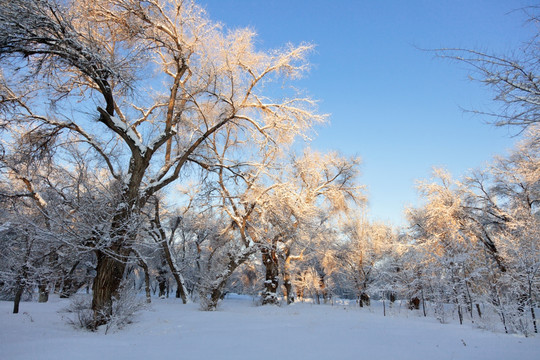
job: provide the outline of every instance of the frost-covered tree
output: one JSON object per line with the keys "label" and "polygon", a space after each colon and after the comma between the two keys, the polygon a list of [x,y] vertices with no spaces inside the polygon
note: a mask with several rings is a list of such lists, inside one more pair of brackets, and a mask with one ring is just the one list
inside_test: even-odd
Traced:
{"label": "frost-covered tree", "polygon": [[322,154],[308,150],[300,157],[296,157],[288,161],[280,154],[258,146],[251,157],[243,157],[242,161],[234,160],[238,153],[234,150],[239,142],[238,135],[225,130],[226,141],[213,141],[214,159],[220,160],[209,167],[213,175],[207,178],[208,196],[213,199],[215,208],[226,220],[220,236],[213,239],[218,243],[211,245],[213,266],[218,267],[209,272],[215,276],[202,288],[207,290],[201,297],[209,302],[202,307],[214,308],[228,279],[236,268],[256,254],[260,254],[265,273],[264,290],[262,296],[262,304],[277,304],[282,279],[289,299],[292,292],[291,274],[288,269],[290,262],[300,254],[293,253],[293,245],[303,238],[314,236],[314,229],[345,208],[350,201],[362,201],[361,188],[355,182],[358,159],[349,159],[333,154]]}
{"label": "frost-covered tree", "polygon": [[493,118],[495,125],[513,127],[526,134],[524,139],[510,156],[498,158],[488,169],[474,173],[465,180],[464,185],[470,190],[469,203],[464,209],[471,224],[470,228],[483,245],[483,249],[496,263],[496,268],[484,267],[489,275],[488,284],[479,288],[489,288],[489,303],[496,307],[507,331],[527,332],[527,319],[523,317],[525,308],[529,307],[534,330],[537,331],[534,309],[537,266],[538,253],[536,235],[538,211],[538,144],[540,137],[538,129],[540,96],[539,81],[539,26],[538,5],[521,9],[527,18],[527,25],[532,27],[532,35],[530,39],[508,54],[496,54],[492,52],[467,49],[441,49],[436,52],[439,56],[465,63],[472,68],[472,79],[480,82],[493,91],[495,103],[500,106],[497,110],[473,112]]}
{"label": "frost-covered tree", "polygon": [[[507,270],[500,279],[508,302],[513,303],[517,307],[518,315],[524,314],[527,309],[531,316],[532,327],[537,333],[536,316],[534,309],[538,301],[538,294],[540,290],[540,252],[538,232],[540,217],[540,128],[535,124],[526,131],[524,139],[518,144],[516,148],[508,157],[496,159],[490,170],[493,185],[488,193],[489,197],[502,210],[504,223],[498,224],[495,241],[506,263]],[[518,331],[527,333],[529,326],[522,323],[528,318],[517,317],[521,321],[515,321],[513,326],[518,327]]]}
{"label": "frost-covered tree", "polygon": [[277,79],[289,80],[297,78],[308,68],[304,57],[311,49],[310,45],[286,46],[278,50],[262,52],[255,49],[253,32],[245,29],[226,31],[209,19],[204,10],[191,1],[171,0],[92,0],[83,2],[66,0],[14,0],[3,4],[0,10],[0,59],[3,68],[2,87],[2,109],[7,115],[2,127],[17,128],[19,132],[29,134],[39,130],[44,139],[63,141],[69,138],[99,157],[104,169],[103,182],[118,183],[119,192],[108,227],[96,230],[97,237],[88,238],[93,243],[97,264],[93,287],[93,307],[97,325],[106,322],[138,234],[138,215],[152,197],[180,177],[188,163],[199,164],[205,159],[207,139],[227,126],[240,132],[246,130],[253,141],[267,141],[279,145],[290,141],[313,123],[323,118],[313,111],[313,101],[292,91],[272,89],[271,81]]}
{"label": "frost-covered tree", "polygon": [[[93,231],[105,222],[108,214],[112,213],[110,205],[114,200],[115,190],[101,184],[98,168],[90,169],[93,162],[78,151],[76,144],[71,144],[62,151],[62,166],[52,159],[49,152],[61,152],[53,144],[43,145],[39,136],[29,136],[17,137],[17,133],[10,133],[16,142],[6,145],[4,153],[0,159],[2,186],[0,193],[0,200],[4,203],[7,219],[3,221],[12,228],[10,234],[26,234],[22,236],[10,236],[12,240],[21,239],[27,245],[12,243],[4,253],[8,258],[14,259],[22,257],[21,252],[26,251],[26,266],[34,270],[25,272],[28,276],[26,280],[29,291],[35,286],[39,287],[40,301],[46,301],[49,291],[55,290],[63,297],[67,297],[88,282],[89,273],[94,266],[88,241],[94,235]],[[28,150],[36,145],[41,145],[41,154]],[[29,279],[30,274],[34,280]]]}
{"label": "frost-covered tree", "polygon": [[[301,260],[319,275],[319,288],[316,294],[321,293],[324,299],[328,299],[331,275],[337,269],[333,260],[333,244],[338,238],[332,228],[338,225],[339,220],[345,213],[357,210],[364,204],[363,186],[359,185],[356,180],[360,159],[343,157],[336,153],[325,154],[307,149],[301,156],[293,158],[288,174],[289,186],[285,193],[275,192],[276,198],[275,204],[268,214],[276,218],[271,223],[283,229],[283,224],[289,224],[288,235],[280,238],[270,246],[270,254],[274,253],[273,261],[264,263],[275,273],[281,272],[287,298],[287,302],[291,302],[293,291],[291,284],[298,283],[298,275],[292,275],[291,262]],[[279,283],[276,278],[267,277],[266,282],[272,286],[266,289],[271,298],[276,296]]]}
{"label": "frost-covered tree", "polygon": [[472,317],[475,309],[478,316],[482,316],[479,304],[483,304],[498,314],[507,332],[524,332],[537,331],[535,308],[537,302],[539,264],[538,231],[539,179],[538,126],[533,124],[527,131],[524,139],[509,156],[497,158],[486,170],[476,172],[460,181],[452,180],[447,172],[437,171],[438,181],[421,183],[420,188],[425,198],[425,205],[409,212],[411,244],[407,268],[416,269],[412,277],[422,293],[437,304],[454,303],[461,322],[467,312]]}
{"label": "frost-covered tree", "polygon": [[350,290],[356,297],[359,306],[370,305],[370,293],[373,294],[372,288],[382,275],[382,262],[386,260],[387,256],[391,254],[392,249],[396,244],[394,231],[390,226],[380,223],[373,223],[368,221],[362,216],[350,217],[343,226],[343,234],[345,239],[339,251],[339,262],[341,266],[340,274],[350,286]]}

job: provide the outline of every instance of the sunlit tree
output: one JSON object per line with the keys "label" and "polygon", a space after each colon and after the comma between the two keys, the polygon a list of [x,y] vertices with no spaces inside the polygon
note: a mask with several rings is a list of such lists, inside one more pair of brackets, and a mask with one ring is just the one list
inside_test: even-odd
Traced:
{"label": "sunlit tree", "polygon": [[179,178],[188,163],[196,163],[205,156],[207,138],[227,126],[258,135],[251,141],[279,143],[288,142],[322,117],[315,113],[313,101],[292,91],[272,89],[271,80],[298,78],[308,68],[304,57],[311,49],[310,45],[286,46],[281,49],[263,52],[255,49],[253,32],[245,29],[226,31],[208,19],[204,10],[191,1],[170,0],[118,0],[108,1],[16,0],[4,4],[0,10],[0,59],[3,69],[2,94],[11,94],[9,106],[3,108],[8,113],[6,126],[17,127],[21,132],[30,134],[39,130],[44,140],[63,139],[68,135],[99,157],[108,172],[104,178],[120,184],[120,192],[108,230],[95,241],[97,265],[93,288],[93,306],[97,325],[107,321],[113,297],[117,292],[137,234],[133,219],[155,194]]}

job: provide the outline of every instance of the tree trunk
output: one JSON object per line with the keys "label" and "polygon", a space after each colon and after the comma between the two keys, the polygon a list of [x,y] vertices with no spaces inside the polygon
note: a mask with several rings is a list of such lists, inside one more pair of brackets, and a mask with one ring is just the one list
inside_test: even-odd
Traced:
{"label": "tree trunk", "polygon": [[151,303],[151,299],[150,282],[150,276],[148,270],[149,269],[145,269],[145,285],[146,301],[147,303]]}
{"label": "tree trunk", "polygon": [[148,266],[142,257],[139,256],[139,264],[143,269],[144,274],[145,278],[145,287],[146,301],[147,303],[151,303],[150,279],[149,269]]}
{"label": "tree trunk", "polygon": [[[112,304],[113,298],[117,293],[123,278],[124,271],[126,267],[126,263],[118,260],[108,255],[99,249],[96,253],[97,259],[96,276],[93,283],[93,292],[92,309],[94,312],[95,327],[106,324],[112,314]],[[119,249],[117,246],[108,250],[118,254],[121,250],[120,257],[125,253],[126,258],[128,253],[125,249]]]}
{"label": "tree trunk", "polygon": [[23,265],[22,270],[20,275],[17,279],[16,284],[17,286],[14,301],[13,313],[16,314],[19,312],[19,305],[25,288],[28,270],[28,269],[27,265]]}
{"label": "tree trunk", "polygon": [[303,260],[303,252],[297,256],[290,256],[290,247],[286,246],[284,251],[281,252],[279,258],[280,265],[284,266],[281,271],[283,277],[284,295],[286,299],[288,305],[295,301],[295,295],[293,291],[291,271],[291,261],[296,260]]}
{"label": "tree trunk", "polygon": [[[321,294],[323,298],[323,302],[326,304],[328,300],[328,291],[326,290],[325,277],[324,275],[320,275],[319,273],[319,289],[318,293],[320,293]],[[317,303],[320,304],[320,302],[318,299]]]}
{"label": "tree trunk", "polygon": [[469,289],[469,285],[467,281],[465,281],[465,286],[467,297],[466,299],[467,303],[467,308],[470,314],[472,320],[473,318],[473,300]]}
{"label": "tree trunk", "polygon": [[303,303],[304,301],[304,294],[305,288],[303,284],[301,276],[297,275],[297,278],[298,284],[296,287],[296,297],[302,301]]}
{"label": "tree trunk", "polygon": [[187,303],[187,292],[185,288],[184,280],[180,272],[176,267],[172,258],[171,252],[170,251],[169,246],[166,240],[162,240],[161,243],[165,258],[173,276],[177,285],[176,298],[181,298],[184,305]]}
{"label": "tree trunk", "polygon": [[409,304],[409,309],[412,310],[419,310],[420,306],[420,299],[417,297],[413,297],[415,298],[410,299]]}
{"label": "tree trunk", "polygon": [[222,283],[221,285],[216,288],[212,291],[210,299],[211,303],[210,302],[211,306],[209,309],[211,310],[215,310],[220,299],[221,300],[223,297],[223,288],[225,283]]}
{"label": "tree trunk", "polygon": [[284,276],[284,285],[285,291],[284,295],[287,301],[288,305],[294,302],[294,294],[292,290],[292,284],[291,277],[289,273],[285,273]]}
{"label": "tree trunk", "polygon": [[458,316],[460,324],[461,326],[463,323],[463,316],[462,307],[459,303],[457,306]]}
{"label": "tree trunk", "polygon": [[166,295],[168,295],[167,282],[167,280],[166,275],[160,272],[159,272],[157,277],[156,278],[156,279],[158,283],[158,287],[159,291],[158,296],[161,298],[165,298]]}
{"label": "tree trunk", "polygon": [[[133,252],[137,258],[139,266],[143,269],[145,280],[145,284],[146,302],[151,304],[150,276],[148,265],[142,256],[138,251],[134,249]],[[136,284],[134,284],[134,288],[137,288]]]}
{"label": "tree trunk", "polygon": [[422,288],[421,292],[422,300],[422,305],[423,313],[424,317],[427,317],[426,307],[426,303],[424,293]]}
{"label": "tree trunk", "polygon": [[239,254],[233,255],[229,253],[229,261],[225,270],[219,273],[221,274],[212,282],[201,284],[200,289],[201,303],[203,310],[213,311],[217,306],[219,300],[223,298],[223,291],[228,280],[235,270],[247,260],[250,255],[254,253],[255,249],[253,246],[245,249]]}
{"label": "tree trunk", "polygon": [[479,318],[483,317],[482,316],[480,305],[480,304],[477,303],[475,304]]}
{"label": "tree trunk", "polygon": [[24,286],[21,284],[19,284],[17,288],[16,295],[15,293],[13,312],[14,314],[18,314],[19,312],[19,306],[22,296],[24,290]]}
{"label": "tree trunk", "polygon": [[366,306],[370,306],[370,297],[366,292],[362,291],[359,296],[359,306],[362,307]]}
{"label": "tree trunk", "polygon": [[532,294],[533,296],[532,289],[532,281],[529,281],[528,292],[528,302],[530,309],[532,320],[535,334],[536,333],[538,333],[538,330],[536,316],[534,308],[534,304]]}
{"label": "tree trunk", "polygon": [[538,332],[536,317],[534,307],[531,305],[530,307],[531,315],[533,323],[534,331],[535,333],[539,333]]}
{"label": "tree trunk", "polygon": [[265,275],[265,280],[264,285],[265,289],[262,296],[263,296],[262,303],[263,305],[268,304],[278,304],[278,300],[277,291],[279,283],[279,274],[278,259],[276,255],[276,251],[274,249],[270,250],[266,248],[262,248],[261,252],[262,254],[262,260],[266,270]]}
{"label": "tree trunk", "polygon": [[47,288],[47,284],[42,282],[42,283],[39,284],[38,289],[38,295],[39,293],[38,302],[41,303],[45,303],[48,301],[49,297],[49,292]]}

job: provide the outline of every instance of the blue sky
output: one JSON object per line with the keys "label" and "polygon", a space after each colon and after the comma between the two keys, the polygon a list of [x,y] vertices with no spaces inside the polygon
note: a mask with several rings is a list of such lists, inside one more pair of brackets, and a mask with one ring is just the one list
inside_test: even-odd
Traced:
{"label": "blue sky", "polygon": [[535,3],[523,0],[505,1],[445,0],[441,1],[415,0],[402,1],[244,0],[199,0],[199,4],[206,8],[211,18],[230,28],[250,27],[258,33],[259,46],[266,48],[279,47],[287,43],[311,42],[317,46],[310,59],[312,68],[307,78],[298,84],[314,98],[320,100],[320,111],[331,115],[329,125],[318,128],[312,147],[322,150],[337,150],[346,155],[359,155],[363,160],[359,181],[367,186],[371,217],[396,224],[404,223],[402,216],[404,207],[418,203],[414,180],[428,178],[434,165],[445,167],[457,178],[468,170],[484,166],[494,155],[503,154],[515,143],[514,131],[486,125],[486,118],[463,112],[462,108],[485,110],[498,108],[491,100],[493,94],[487,89],[468,79],[468,69],[462,64],[434,57],[431,52],[420,50],[447,47],[460,47],[504,53],[517,50],[521,43],[529,39],[534,29],[524,23],[526,18],[522,11],[512,11]]}

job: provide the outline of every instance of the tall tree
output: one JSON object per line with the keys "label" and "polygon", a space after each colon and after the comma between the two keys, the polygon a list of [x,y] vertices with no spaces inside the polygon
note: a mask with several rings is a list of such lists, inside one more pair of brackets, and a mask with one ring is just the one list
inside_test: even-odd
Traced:
{"label": "tall tree", "polygon": [[97,272],[93,285],[93,306],[96,325],[105,323],[111,314],[113,298],[117,292],[137,234],[137,215],[152,196],[179,178],[188,163],[204,157],[207,138],[228,125],[239,129],[256,129],[257,138],[278,144],[292,139],[322,117],[315,113],[313,101],[287,90],[276,92],[269,83],[276,79],[296,79],[307,69],[305,56],[311,49],[310,45],[287,46],[279,50],[263,52],[254,49],[254,32],[244,29],[226,32],[209,20],[203,9],[192,1],[174,0],[92,0],[83,2],[68,0],[14,0],[3,4],[0,10],[0,61],[4,69],[3,93],[19,100],[10,103],[8,125],[26,134],[41,130],[45,140],[69,135],[101,158],[109,181],[120,184],[113,215],[107,228],[101,230],[93,240],[97,259]]}

